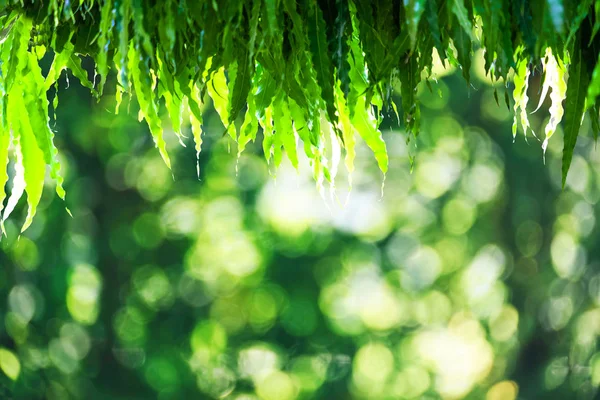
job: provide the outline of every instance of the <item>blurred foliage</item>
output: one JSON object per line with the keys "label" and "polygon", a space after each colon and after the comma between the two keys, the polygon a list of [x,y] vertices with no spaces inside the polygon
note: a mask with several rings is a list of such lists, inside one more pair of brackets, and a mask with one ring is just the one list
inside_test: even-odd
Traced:
{"label": "blurred foliage", "polygon": [[[262,148],[254,144],[239,158],[215,111],[205,110],[207,151],[200,154],[200,180],[195,173],[196,153],[192,146],[180,147],[175,134],[165,136],[174,163],[169,171],[133,116],[113,113],[114,103],[109,97],[97,103],[79,87],[58,81],[63,93],[56,122],[72,219],[65,215],[64,204],[46,190],[31,228],[18,239],[18,224],[6,221],[7,236],[0,245],[0,397],[19,399],[201,399],[254,400],[331,399],[594,399],[600,384],[600,278],[596,245],[600,235],[595,223],[600,195],[599,154],[594,148],[587,119],[576,147],[566,190],[561,191],[561,140],[551,141],[543,165],[533,137],[512,141],[510,111],[495,105],[494,88],[487,83],[480,57],[471,72],[478,78],[471,89],[452,73],[418,93],[423,110],[419,151],[412,175],[408,168],[408,147],[395,126],[382,127],[391,160],[382,196],[379,169],[366,146],[358,145],[350,196],[344,170],[339,172],[336,190],[324,199],[315,188],[307,159],[301,157],[298,173],[286,159],[276,172],[263,161]],[[534,74],[529,94],[536,101],[541,78]],[[530,116],[534,131],[547,123],[539,113]],[[28,209],[22,199],[14,212],[24,215]]]}
{"label": "blurred foliage", "polygon": [[[380,129],[386,113],[402,121],[406,140],[414,142],[424,124],[417,91],[436,77],[435,66],[442,62],[460,70],[468,86],[474,51],[483,54],[483,69],[503,93],[494,90],[495,102],[501,97],[514,114],[513,138],[520,125],[525,133],[531,131],[527,91],[532,73],[541,68],[544,76],[540,106],[548,94],[551,104],[542,144],[544,152],[564,115],[562,182],[564,187],[584,115],[589,115],[594,136],[599,135],[600,79],[600,0],[246,0],[242,1],[132,0],[0,0],[0,165],[5,165],[13,157],[16,171],[2,221],[6,221],[21,196],[26,195],[29,208],[22,231],[31,225],[42,195],[45,171],[49,166],[58,196],[64,199],[63,178],[48,115],[58,106],[57,79],[68,69],[96,98],[102,95],[111,71],[118,77],[109,87],[116,89],[117,111],[125,94],[135,95],[139,120],[145,120],[156,147],[167,166],[171,165],[159,109],[164,103],[172,130],[183,144],[182,126],[189,120],[196,156],[200,153],[207,126],[206,103],[212,103],[223,124],[222,135],[232,136],[240,153],[263,132],[263,157],[277,168],[285,152],[294,166],[298,166],[298,152],[308,159],[318,188],[334,181],[342,156],[348,171],[353,171],[357,136],[370,148],[383,175],[388,171],[389,154]],[[82,67],[82,56],[95,61],[93,73]],[[39,68],[46,58],[53,60],[48,72]],[[150,215],[137,226],[144,231],[152,220]],[[0,172],[0,186],[5,187],[9,175]],[[459,201],[451,207],[464,207]]]}

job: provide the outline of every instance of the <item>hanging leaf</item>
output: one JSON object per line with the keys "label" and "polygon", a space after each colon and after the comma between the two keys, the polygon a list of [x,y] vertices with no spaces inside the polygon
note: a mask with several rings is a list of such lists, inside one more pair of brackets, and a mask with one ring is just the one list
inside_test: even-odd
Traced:
{"label": "hanging leaf", "polygon": [[346,105],[343,97],[343,93],[339,85],[336,92],[337,107],[339,111],[339,122],[341,126],[340,129],[343,133],[343,142],[346,153],[345,158],[345,165],[348,172],[348,179],[349,187],[352,188],[352,174],[354,170],[354,161],[356,156],[355,143],[356,143],[355,138],[356,131],[352,124],[350,116],[350,112]]}
{"label": "hanging leaf", "polygon": [[522,60],[517,64],[517,68],[514,75],[514,84],[515,86],[513,91],[514,107],[514,119],[512,129],[513,139],[516,137],[519,118],[520,117],[521,126],[525,137],[527,136],[527,132],[531,129],[528,118],[527,110],[527,106],[529,98],[527,93],[530,71],[527,64],[528,64],[526,60]]}
{"label": "hanging leaf", "polygon": [[354,111],[350,114],[350,118],[352,125],[373,152],[376,160],[381,171],[386,175],[388,167],[388,156],[386,146],[381,133],[378,129],[378,125],[372,109],[366,102],[365,98],[359,95],[361,88],[367,88],[367,83],[359,66],[363,65],[362,62],[362,55],[355,45],[352,50],[350,78],[351,80],[351,86],[356,89],[350,92],[349,104],[355,104]]}
{"label": "hanging leaf", "polygon": [[[263,152],[268,163],[271,159],[278,151],[280,154],[280,149],[276,149],[274,134],[274,128],[272,116],[273,112],[271,106],[268,106],[264,111],[264,119],[260,119],[261,126],[263,130]],[[279,157],[275,157],[275,163],[277,167],[279,159]]]}
{"label": "hanging leaf", "polygon": [[166,108],[170,118],[173,130],[182,145],[183,145],[183,136],[181,132],[183,113],[183,105],[184,95],[179,82],[174,79],[169,68],[168,64],[164,59],[165,55],[161,55],[162,51],[158,53],[158,78],[159,82],[158,87],[159,88],[158,95],[164,99]]}
{"label": "hanging leaf", "polygon": [[9,154],[10,134],[8,129],[0,129],[0,215],[3,210],[4,202],[6,198],[6,193],[4,188],[8,182],[9,177],[7,170],[9,159]]}
{"label": "hanging leaf", "polygon": [[407,58],[399,67],[399,73],[401,84],[402,103],[404,114],[404,120],[407,131],[411,133],[414,138],[418,137],[420,120],[420,109],[418,100],[416,95],[418,83],[420,79],[420,72],[416,58],[414,55]]}
{"label": "hanging leaf", "polygon": [[337,15],[335,19],[333,28],[335,33],[332,37],[333,41],[333,45],[332,58],[336,71],[337,78],[341,83],[341,88],[345,97],[348,97],[350,82],[349,74],[350,66],[348,59],[350,52],[348,41],[350,40],[352,25],[350,17],[350,13],[345,0],[336,0]]}
{"label": "hanging leaf", "polygon": [[[25,188],[27,196],[28,209],[26,219],[23,225],[21,232],[25,231],[31,224],[41,198],[44,185],[45,167],[43,152],[39,148],[29,120],[23,117],[18,127],[19,140],[15,150],[21,153],[21,159],[23,164]],[[12,92],[14,96],[11,100],[14,104],[14,112],[19,112],[22,116],[27,114],[28,111],[21,97],[18,92]]]}
{"label": "hanging leaf", "polygon": [[251,88],[253,71],[249,62],[247,52],[244,50],[237,50],[237,64],[235,78],[231,80],[230,90],[231,96],[229,100],[229,113],[228,124],[232,124],[246,104],[246,101]]}
{"label": "hanging leaf", "polygon": [[258,120],[256,117],[256,109],[255,100],[254,96],[250,96],[248,102],[248,107],[245,116],[244,121],[240,129],[240,134],[238,140],[238,158],[242,153],[246,146],[250,141],[255,139],[258,128]]}
{"label": "hanging leaf", "polygon": [[276,0],[264,0],[265,7],[266,11],[266,18],[268,29],[268,31],[271,36],[276,36],[278,29],[277,19],[278,1]]}
{"label": "hanging leaf", "polygon": [[29,118],[30,126],[36,139],[37,145],[43,154],[43,160],[45,164],[50,166],[50,174],[56,185],[56,192],[60,198],[65,199],[65,191],[63,187],[64,180],[60,172],[61,167],[58,158],[58,151],[54,144],[54,134],[49,126],[48,105],[48,100],[40,101],[40,97],[46,94],[45,84],[41,69],[34,54],[29,53],[29,62],[27,66],[23,71],[23,87],[24,91],[23,100]]}
{"label": "hanging leaf", "polygon": [[293,128],[291,115],[286,101],[282,99],[274,103],[273,114],[274,127],[276,135],[280,138],[287,155],[293,167],[296,169],[298,168],[297,143],[295,132]]}
{"label": "hanging leaf", "polygon": [[594,2],[594,16],[595,14],[594,23],[592,34],[590,38],[590,44],[595,37],[600,29],[600,2],[595,1],[597,2]]}
{"label": "hanging leaf", "polygon": [[414,48],[416,41],[418,26],[421,18],[425,9],[426,4],[426,0],[403,0],[404,7],[404,11],[406,16],[406,20],[410,37],[411,48]]}
{"label": "hanging leaf", "polygon": [[4,84],[6,92],[10,92],[13,84],[19,72],[22,71],[28,60],[27,52],[32,24],[28,18],[22,17],[17,20],[11,29],[10,37],[9,38],[2,47],[2,58],[7,67],[7,71],[4,76],[5,84]]}
{"label": "hanging leaf", "polygon": [[569,34],[566,42],[565,47],[568,47],[571,42],[574,38],[579,29],[581,24],[591,10],[591,7],[593,3],[593,0],[583,0],[578,3],[575,18],[571,21],[569,29]]}
{"label": "hanging leaf", "polygon": [[154,141],[166,165],[170,168],[170,160],[166,148],[166,143],[163,137],[162,123],[159,117],[153,91],[153,86],[150,82],[150,76],[149,71],[145,70],[142,72],[145,65],[142,55],[136,51],[132,42],[129,50],[128,59],[128,69],[132,76],[136,97],[140,107],[140,113],[147,122]]}
{"label": "hanging leaf", "polygon": [[544,82],[539,102],[535,112],[541,107],[550,89],[551,105],[549,111],[550,115],[550,119],[545,128],[545,137],[542,148],[545,153],[549,140],[556,130],[564,115],[563,101],[567,95],[566,68],[560,60],[554,56],[550,48],[546,49],[546,57],[542,60],[544,76]]}
{"label": "hanging leaf", "polygon": [[596,100],[600,94],[600,53],[599,57],[593,70],[591,81],[587,89],[587,94],[586,103],[588,108],[593,106],[595,104]]}
{"label": "hanging leaf", "polygon": [[[211,77],[207,84],[207,90],[209,95],[213,102],[214,107],[220,117],[223,124],[232,138],[236,140],[235,126],[230,123],[229,110],[230,109],[229,102],[229,89],[228,87],[224,68],[219,68]],[[237,71],[235,67],[230,70],[231,81],[235,82]]]}
{"label": "hanging leaf", "polygon": [[97,42],[98,44],[98,54],[96,60],[98,73],[100,76],[100,81],[98,87],[98,92],[101,96],[107,77],[109,68],[107,58],[112,39],[112,30],[115,25],[116,8],[114,8],[112,0],[104,0],[104,3],[101,9],[101,14],[99,34]]}
{"label": "hanging leaf", "polygon": [[45,80],[45,91],[49,90],[59,79],[62,71],[66,69],[73,54],[74,47],[69,41],[65,45],[62,52],[55,54],[53,61],[47,76]]}
{"label": "hanging leaf", "polygon": [[472,60],[472,43],[467,33],[461,25],[455,25],[453,29],[453,43],[456,50],[456,59],[459,66],[461,68],[462,74],[467,83],[470,84],[470,72]]}
{"label": "hanging leaf", "polygon": [[120,85],[125,89],[128,89],[127,64],[127,57],[130,45],[129,42],[129,35],[131,16],[131,0],[121,0],[121,4],[118,9],[118,13],[116,21],[116,29],[119,37],[118,50],[119,57],[117,63],[118,76]]}
{"label": "hanging leaf", "polygon": [[579,40],[577,40],[575,46],[574,51],[569,68],[569,74],[568,85],[566,93],[565,110],[564,145],[562,164],[562,186],[564,187],[571,162],[584,111],[586,95],[589,79],[589,75],[582,56],[582,51],[578,44]]}
{"label": "hanging leaf", "polygon": [[152,40],[149,34],[146,30],[144,22],[144,15],[143,11],[142,0],[125,0],[131,2],[129,7],[130,7],[131,16],[133,23],[135,39],[137,43],[137,51],[139,52],[142,59],[148,58],[153,61],[154,59],[154,47],[152,43]]}
{"label": "hanging leaf", "polygon": [[261,0],[253,0],[251,9],[250,13],[251,15],[249,25],[248,55],[248,62],[253,65],[254,61],[254,57],[256,49],[256,43],[258,35],[258,30],[260,15],[260,9],[262,2]]}
{"label": "hanging leaf", "polygon": [[98,96],[98,93],[95,88],[92,82],[89,80],[87,71],[82,68],[81,64],[81,60],[78,55],[72,53],[66,62],[66,66],[76,78],[80,81],[81,85],[89,89],[94,96]]}
{"label": "hanging leaf", "polygon": [[168,58],[172,61],[171,55],[176,43],[176,36],[175,19],[173,13],[173,3],[169,1],[162,1],[163,6],[161,16],[158,25],[158,36],[160,39],[161,46]]}
{"label": "hanging leaf", "polygon": [[320,88],[322,98],[325,102],[329,119],[333,122],[337,121],[334,97],[334,78],[333,65],[329,54],[327,50],[328,46],[325,32],[326,30],[322,12],[316,0],[310,0],[308,17],[309,21],[307,24],[313,63],[316,73],[316,77]]}
{"label": "hanging leaf", "polygon": [[456,17],[457,21],[464,31],[469,37],[470,41],[475,41],[476,39],[473,33],[473,27],[463,0],[451,0],[451,8],[452,12]]}
{"label": "hanging leaf", "polygon": [[190,86],[187,99],[190,112],[189,115],[191,128],[195,145],[197,164],[197,175],[200,176],[199,163],[199,159],[202,143],[202,129],[203,117],[200,108],[200,104],[202,103],[200,95],[200,90],[194,82],[190,82]]}
{"label": "hanging leaf", "polygon": [[442,38],[439,21],[438,12],[440,7],[438,4],[438,0],[428,0],[427,3],[428,8],[426,14],[427,19],[429,28],[431,31],[431,35],[434,41],[436,49],[443,59],[445,59],[445,52],[446,48],[442,42]]}

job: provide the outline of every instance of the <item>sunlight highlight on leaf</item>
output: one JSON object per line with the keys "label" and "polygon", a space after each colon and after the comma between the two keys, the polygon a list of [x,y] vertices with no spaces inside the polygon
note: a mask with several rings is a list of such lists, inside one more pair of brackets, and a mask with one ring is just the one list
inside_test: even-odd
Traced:
{"label": "sunlight highlight on leaf", "polygon": [[513,139],[516,137],[519,117],[520,116],[521,127],[522,127],[525,138],[529,129],[535,135],[531,129],[527,114],[527,105],[529,98],[527,93],[530,71],[527,64],[528,64],[527,60],[521,60],[518,64],[514,76],[514,81],[515,87],[513,92],[514,106],[514,120],[512,128]]}
{"label": "sunlight highlight on leaf", "polygon": [[566,97],[567,88],[566,75],[566,69],[563,63],[555,57],[550,48],[547,47],[545,57],[542,61],[544,74],[544,82],[539,102],[535,112],[541,107],[549,91],[551,90],[550,94],[551,104],[549,111],[550,115],[550,119],[545,128],[545,138],[543,142],[542,147],[545,153],[547,148],[549,139],[551,138],[563,117],[564,112],[563,103]]}

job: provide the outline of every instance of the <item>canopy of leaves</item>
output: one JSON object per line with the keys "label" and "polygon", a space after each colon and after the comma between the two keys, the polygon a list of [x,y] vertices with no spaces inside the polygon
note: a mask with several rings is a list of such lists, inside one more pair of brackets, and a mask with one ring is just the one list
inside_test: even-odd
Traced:
{"label": "canopy of leaves", "polygon": [[[599,42],[600,2],[551,0],[253,0],[238,1],[134,0],[0,0],[0,139],[0,164],[8,164],[10,143],[14,145],[15,174],[11,194],[1,216],[4,222],[24,192],[27,196],[29,211],[23,230],[30,224],[42,192],[46,167],[50,168],[59,196],[64,197],[57,153],[49,123],[49,101],[46,95],[66,68],[97,96],[101,96],[111,70],[117,74],[117,99],[127,92],[136,96],[140,118],[145,120],[164,161],[171,165],[163,136],[162,106],[167,110],[173,131],[182,139],[184,120],[189,122],[198,153],[201,147],[203,105],[210,97],[225,126],[225,133],[237,141],[239,153],[262,129],[265,158],[278,167],[284,151],[296,166],[298,141],[311,162],[319,187],[335,178],[337,155],[344,148],[346,165],[352,170],[356,134],[372,149],[382,173],[387,172],[388,156],[379,126],[385,112],[398,109],[392,99],[392,88],[400,86],[402,117],[409,138],[418,136],[420,112],[416,94],[417,85],[430,79],[435,52],[445,61],[461,69],[468,83],[472,52],[477,46],[485,50],[485,68],[491,79],[506,82],[514,80],[513,94],[515,118],[514,135],[519,124],[526,133],[530,128],[527,116],[527,89],[530,72],[541,64],[545,73],[542,100],[550,93],[550,120],[545,128],[544,149],[564,115],[563,185],[565,180],[584,113],[589,110],[595,134],[599,130],[598,113],[600,86]],[[91,81],[81,65],[81,55],[90,55],[95,61],[96,73]],[[43,73],[37,62],[48,53],[54,58],[49,73]],[[9,174],[0,172],[0,185],[5,186]]]}

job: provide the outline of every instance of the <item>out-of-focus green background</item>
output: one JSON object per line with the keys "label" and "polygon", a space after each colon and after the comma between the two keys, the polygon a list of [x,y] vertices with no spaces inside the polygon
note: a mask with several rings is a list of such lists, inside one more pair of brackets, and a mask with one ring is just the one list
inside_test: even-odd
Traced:
{"label": "out-of-focus green background", "polygon": [[[346,171],[341,163],[332,200],[327,185],[321,198],[306,164],[295,172],[286,160],[277,172],[266,165],[257,143],[237,160],[235,144],[222,137],[223,126],[208,104],[199,181],[193,145],[181,148],[173,134],[167,134],[174,163],[172,172],[163,163],[145,127],[124,104],[117,116],[112,95],[96,102],[74,81],[60,80],[56,128],[72,219],[49,187],[33,225],[19,240],[24,207],[7,224],[7,235],[0,243],[0,399],[226,399],[230,400],[355,399],[593,399],[600,384],[600,275],[596,218],[600,196],[600,154],[586,129],[578,142],[565,191],[560,190],[561,131],[552,138],[544,162],[539,140],[511,135],[512,115],[503,103],[504,87],[497,83],[500,107],[477,62],[471,87],[453,73],[422,89],[423,125],[411,174],[405,134],[388,118],[383,127],[391,164],[381,197],[382,178],[368,148],[360,145],[349,198]],[[541,110],[531,116],[533,128],[541,133],[548,114]],[[532,103],[537,101],[540,75],[531,80]]]}

